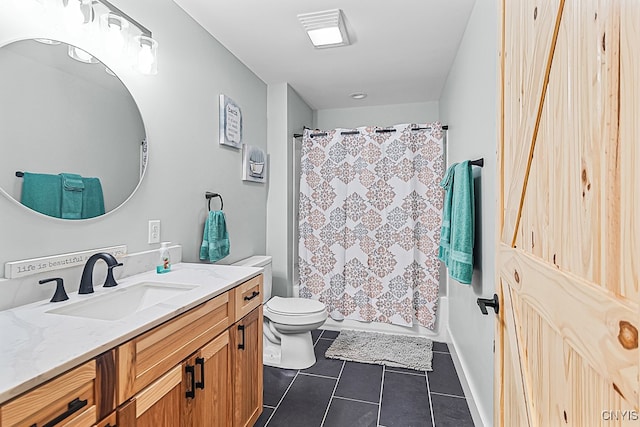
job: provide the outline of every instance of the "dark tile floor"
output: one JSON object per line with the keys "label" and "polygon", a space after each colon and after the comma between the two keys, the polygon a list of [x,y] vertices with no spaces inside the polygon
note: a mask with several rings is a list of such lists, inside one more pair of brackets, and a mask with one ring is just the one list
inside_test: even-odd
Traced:
{"label": "dark tile floor", "polygon": [[433,371],[429,372],[328,359],[323,354],[339,333],[331,331],[316,330],[312,332],[317,361],[315,365],[305,370],[290,370],[264,366],[264,410],[254,427],[371,427],[473,426],[471,415],[446,344],[434,342]]}

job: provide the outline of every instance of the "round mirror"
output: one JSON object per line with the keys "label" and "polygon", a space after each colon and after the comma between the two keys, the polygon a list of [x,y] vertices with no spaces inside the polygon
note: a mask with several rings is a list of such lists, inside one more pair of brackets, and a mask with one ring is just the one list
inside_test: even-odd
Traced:
{"label": "round mirror", "polygon": [[7,195],[31,209],[53,217],[68,219],[85,219],[101,215],[115,209],[128,199],[138,186],[146,165],[146,143],[144,125],[137,105],[126,87],[107,67],[87,52],[67,44],[45,39],[13,41],[0,49],[0,188]]}

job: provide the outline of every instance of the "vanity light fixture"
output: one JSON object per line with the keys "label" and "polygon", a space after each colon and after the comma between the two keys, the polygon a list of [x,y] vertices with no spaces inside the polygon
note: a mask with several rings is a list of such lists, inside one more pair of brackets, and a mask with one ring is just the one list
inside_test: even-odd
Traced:
{"label": "vanity light fixture", "polygon": [[[152,38],[151,31],[113,5],[107,0],[92,0],[96,3],[99,3],[107,7],[111,11],[107,14],[111,18],[101,18],[107,20],[106,27],[103,24],[103,29],[108,35],[110,44],[113,43],[110,49],[116,49],[117,34],[122,35],[124,42],[123,46],[130,43],[134,56],[133,59],[133,67],[143,74],[150,75],[157,74],[157,56],[158,42]],[[127,31],[129,24],[136,28],[140,31],[139,35],[133,35],[131,30]],[[116,17],[123,19],[118,24]],[[132,34],[134,37],[127,37]]]}
{"label": "vanity light fixture", "polygon": [[342,11],[339,9],[334,9],[318,12],[301,14],[297,15],[304,29],[307,33],[313,45],[317,48],[325,48],[349,45],[350,43],[344,22]]}
{"label": "vanity light fixture", "polygon": [[[55,9],[60,11],[70,30],[81,27],[89,31],[95,31],[99,41],[101,39],[106,53],[114,58],[119,58],[130,63],[135,69],[143,74],[152,75],[157,73],[157,58],[158,42],[152,38],[152,32],[107,0],[34,0],[37,4],[41,5],[44,11]],[[69,48],[69,56],[78,61],[90,63],[98,62],[84,50]],[[99,15],[99,25],[91,25],[94,21],[98,21]]]}

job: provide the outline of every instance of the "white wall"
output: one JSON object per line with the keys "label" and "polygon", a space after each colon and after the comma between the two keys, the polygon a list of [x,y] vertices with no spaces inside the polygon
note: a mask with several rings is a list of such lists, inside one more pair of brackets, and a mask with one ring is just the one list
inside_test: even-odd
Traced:
{"label": "white wall", "polygon": [[[120,208],[102,217],[84,221],[67,221],[46,217],[29,211],[4,197],[0,197],[0,233],[2,240],[0,247],[0,277],[6,261],[15,260],[127,243],[130,253],[159,247],[147,244],[147,220],[161,219],[161,239],[182,244],[184,261],[197,262],[207,208],[204,191],[214,191],[223,195],[232,252],[222,263],[228,263],[253,254],[264,253],[266,248],[266,185],[241,181],[241,151],[218,145],[218,94],[223,93],[231,97],[242,109],[245,141],[266,149],[267,123],[267,87],[260,79],[198,25],[171,0],[120,0],[113,3],[150,29],[159,43],[159,70],[157,76],[145,76],[135,73],[130,67],[105,61],[121,78],[131,92],[138,105],[145,124],[149,145],[149,165],[144,179],[134,196]],[[45,27],[24,22],[22,16],[10,16],[0,13],[0,45],[22,38],[51,36]],[[37,276],[33,276],[33,291],[28,295],[31,300],[45,299],[51,291],[37,284]],[[77,290],[78,283],[67,283],[69,292]],[[0,280],[0,299],[5,288]]]}
{"label": "white wall", "polygon": [[485,168],[474,168],[477,210],[475,261],[476,265],[471,286],[460,284],[450,278],[448,286],[448,293],[450,308],[449,332],[484,425],[492,425],[493,399],[493,363],[494,315],[483,316],[475,303],[478,297],[491,297],[495,289],[495,235],[496,213],[497,90],[498,72],[497,63],[499,22],[497,0],[477,0],[440,100],[440,115],[442,122],[449,124],[448,139],[448,163],[485,157]]}
{"label": "white wall", "polygon": [[401,104],[347,108],[317,110],[314,114],[314,128],[325,130],[337,128],[345,128],[350,129],[365,126],[375,126],[384,127],[404,123],[421,123],[432,122],[438,120],[439,114],[437,101],[430,102]]}
{"label": "white wall", "polygon": [[270,164],[269,189],[267,201],[267,254],[272,255],[273,281],[273,295],[284,296],[292,296],[294,279],[293,262],[297,256],[297,241],[294,230],[297,225],[293,213],[296,196],[297,187],[294,183],[293,169],[292,167],[296,154],[292,140],[294,133],[300,133],[304,126],[311,126],[313,119],[313,111],[287,83],[269,84],[268,91],[268,152]]}

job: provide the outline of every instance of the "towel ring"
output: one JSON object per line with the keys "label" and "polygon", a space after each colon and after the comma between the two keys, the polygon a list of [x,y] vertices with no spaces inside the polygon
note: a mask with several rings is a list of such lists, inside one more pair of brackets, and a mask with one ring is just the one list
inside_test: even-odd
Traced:
{"label": "towel ring", "polygon": [[220,210],[223,210],[223,200],[221,195],[217,193],[207,192],[205,193],[205,197],[208,201],[208,208],[210,212],[211,210],[211,199],[216,197],[220,199],[220,201],[221,205]]}

